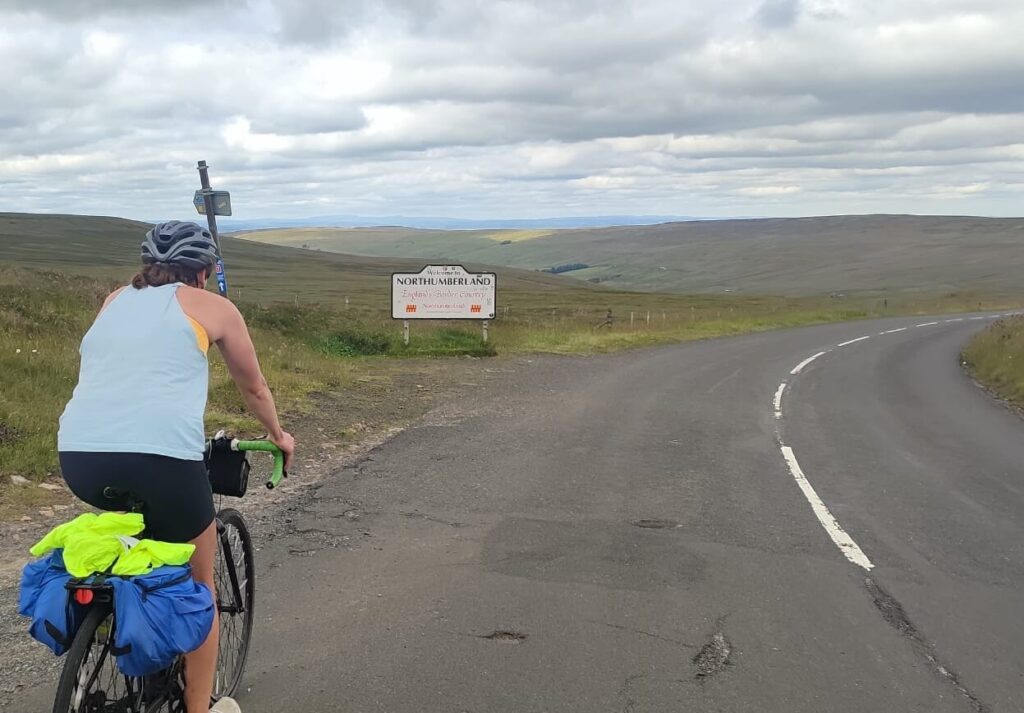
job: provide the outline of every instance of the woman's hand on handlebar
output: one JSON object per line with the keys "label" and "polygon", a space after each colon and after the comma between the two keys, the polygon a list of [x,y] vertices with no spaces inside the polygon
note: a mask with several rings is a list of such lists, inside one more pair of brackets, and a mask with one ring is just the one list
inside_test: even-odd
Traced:
{"label": "woman's hand on handlebar", "polygon": [[295,440],[291,434],[282,430],[279,437],[268,436],[268,440],[275,444],[284,453],[284,465],[285,471],[290,470],[295,447]]}

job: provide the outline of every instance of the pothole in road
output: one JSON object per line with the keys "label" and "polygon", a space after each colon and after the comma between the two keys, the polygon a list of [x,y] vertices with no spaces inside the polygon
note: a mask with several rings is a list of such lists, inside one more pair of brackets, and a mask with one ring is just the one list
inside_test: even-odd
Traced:
{"label": "pothole in road", "polygon": [[640,519],[632,522],[633,525],[640,528],[649,529],[674,529],[680,527],[680,524],[674,521],[665,519]]}
{"label": "pothole in road", "polygon": [[696,668],[695,679],[700,680],[706,680],[722,672],[730,663],[730,658],[732,651],[732,646],[722,630],[722,619],[716,623],[715,631],[707,642],[693,658],[692,661]]}
{"label": "pothole in road", "polygon": [[302,549],[293,547],[288,550],[290,555],[301,557],[312,557],[318,554],[319,550],[313,549]]}
{"label": "pothole in road", "polygon": [[510,630],[497,630],[492,633],[487,635],[483,635],[478,638],[480,638],[500,643],[511,644],[521,644],[528,638],[526,634]]}

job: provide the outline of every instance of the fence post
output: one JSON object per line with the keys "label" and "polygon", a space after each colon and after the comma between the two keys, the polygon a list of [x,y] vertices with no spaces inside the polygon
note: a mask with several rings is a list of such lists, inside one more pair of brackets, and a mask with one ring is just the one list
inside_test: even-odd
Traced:
{"label": "fence post", "polygon": [[630,323],[631,329],[634,325],[634,313],[632,310],[630,313]]}
{"label": "fence post", "polygon": [[404,345],[408,346],[410,342],[410,324],[408,320],[403,320],[403,337]]}
{"label": "fence post", "polygon": [[646,316],[646,323],[648,327],[650,326],[651,316],[650,311],[647,311]]}
{"label": "fence post", "polygon": [[483,319],[482,328],[482,335],[483,343],[487,344],[489,340],[488,325],[488,321]]}

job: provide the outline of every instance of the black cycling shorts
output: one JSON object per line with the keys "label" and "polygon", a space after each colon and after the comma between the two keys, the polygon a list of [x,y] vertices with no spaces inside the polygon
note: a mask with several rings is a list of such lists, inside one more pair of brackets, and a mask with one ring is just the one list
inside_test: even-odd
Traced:
{"label": "black cycling shorts", "polygon": [[[130,497],[144,517],[146,537],[161,541],[185,543],[199,536],[214,521],[215,509],[206,467],[203,461],[184,460],[152,454],[110,452],[70,452],[59,452],[62,474],[71,491],[81,500],[101,510],[124,511],[131,509]],[[108,498],[111,490],[123,497]]]}

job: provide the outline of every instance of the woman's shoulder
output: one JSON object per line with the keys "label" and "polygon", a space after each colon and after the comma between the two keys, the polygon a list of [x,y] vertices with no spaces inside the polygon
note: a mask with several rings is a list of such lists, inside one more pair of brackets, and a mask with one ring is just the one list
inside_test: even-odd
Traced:
{"label": "woman's shoulder", "polygon": [[186,285],[179,285],[176,294],[179,301],[183,307],[190,307],[212,313],[220,313],[230,302],[219,295],[203,289]]}
{"label": "woman's shoulder", "polygon": [[186,315],[200,322],[207,330],[214,341],[219,338],[213,335],[221,333],[226,320],[237,312],[235,306],[228,300],[218,294],[199,288],[183,285],[178,288],[176,294],[178,301]]}
{"label": "woman's shoulder", "polygon": [[101,313],[120,295],[129,287],[127,286],[123,286],[116,289],[109,294],[105,299],[100,309]]}

